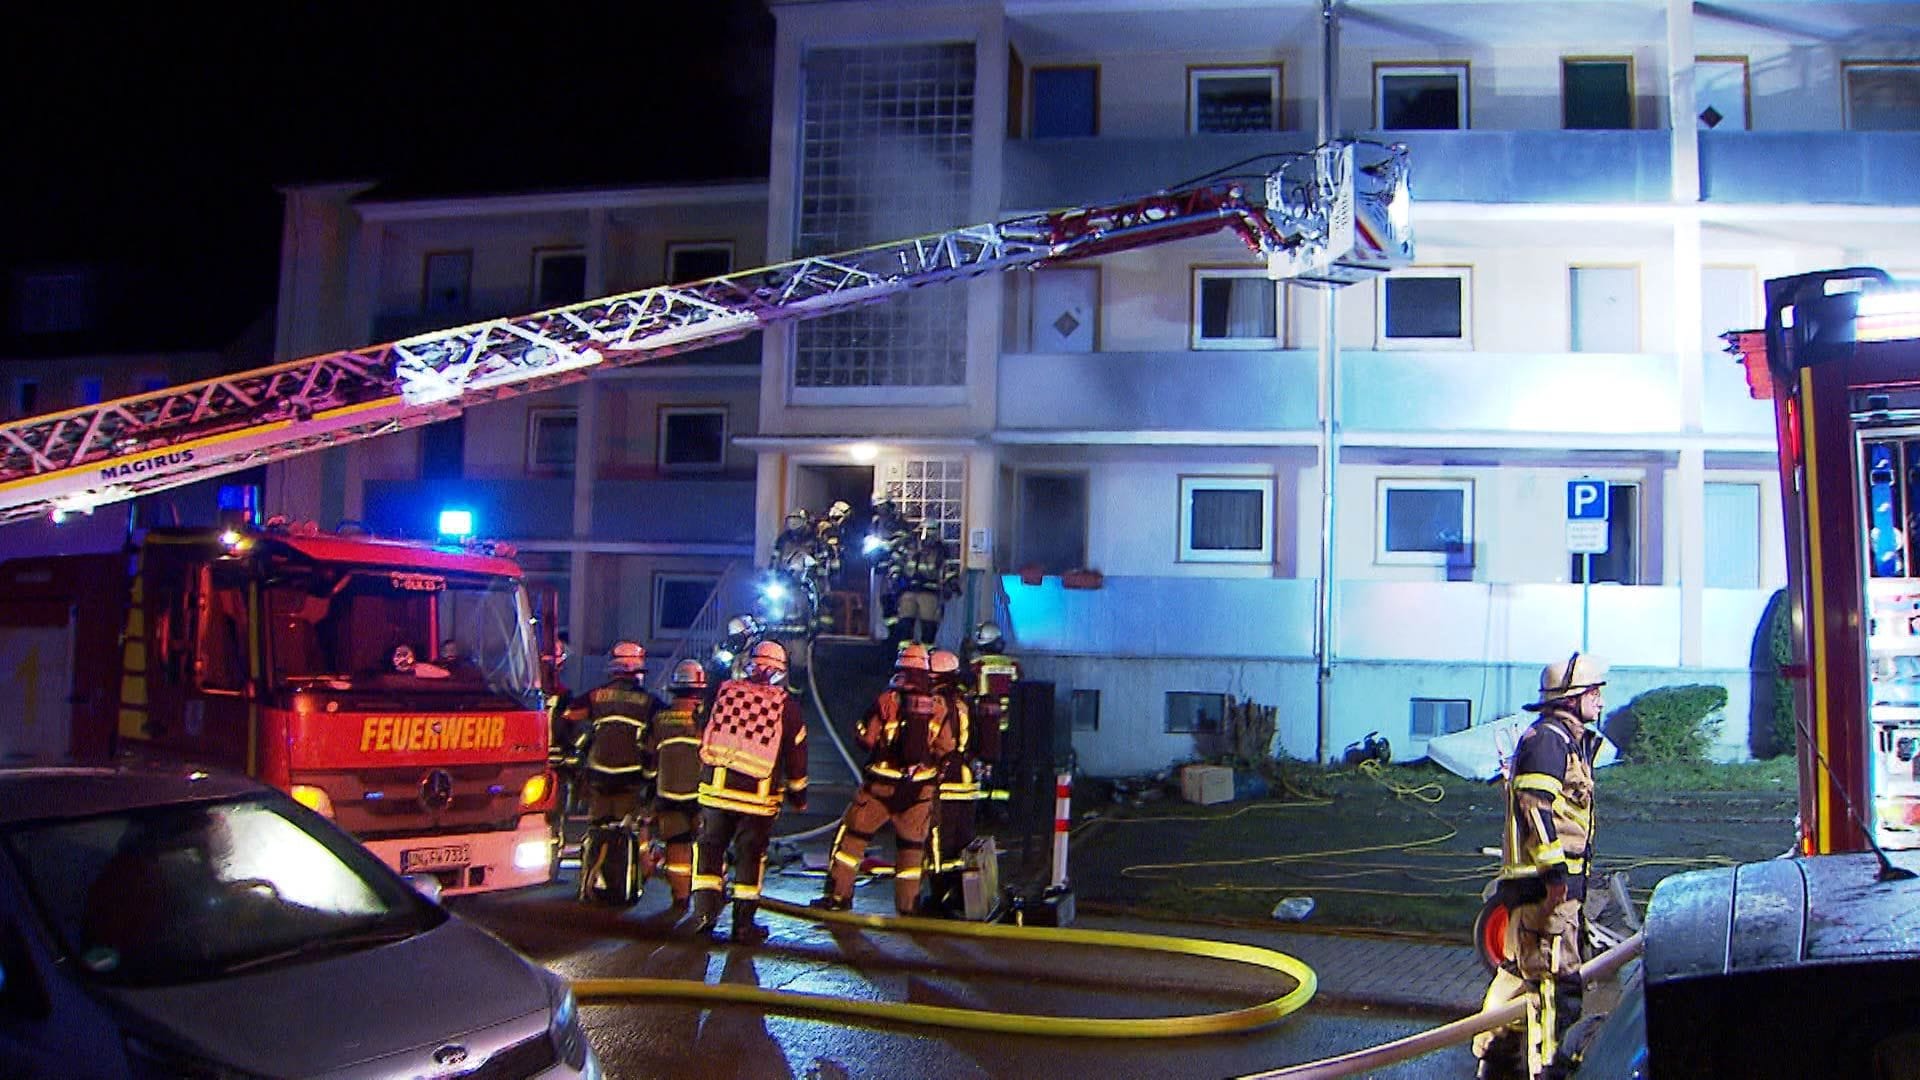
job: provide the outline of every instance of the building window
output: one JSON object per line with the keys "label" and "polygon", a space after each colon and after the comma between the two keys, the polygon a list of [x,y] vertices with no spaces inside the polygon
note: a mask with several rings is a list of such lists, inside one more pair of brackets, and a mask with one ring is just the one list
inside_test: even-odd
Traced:
{"label": "building window", "polygon": [[1098,690],[1088,689],[1075,689],[1071,691],[1070,710],[1073,731],[1099,731],[1100,694]]}
{"label": "building window", "polygon": [[31,378],[15,379],[14,390],[14,414],[19,417],[33,416],[38,410],[39,380]]}
{"label": "building window", "polygon": [[1610,353],[1635,353],[1640,351],[1640,319],[1638,307],[1638,270],[1634,267],[1590,267],[1574,266],[1569,271],[1571,350],[1575,352]]}
{"label": "building window", "polygon": [[104,384],[101,376],[83,376],[77,380],[76,388],[77,404],[81,406],[99,404],[104,399]]}
{"label": "building window", "polygon": [[1569,130],[1629,130],[1635,127],[1635,113],[1632,59],[1624,57],[1569,58],[1562,59],[1563,126]]}
{"label": "building window", "polygon": [[653,576],[653,605],[652,636],[656,638],[682,637],[694,624],[718,584],[718,577],[711,575],[693,575],[656,572]]}
{"label": "building window", "polygon": [[1470,349],[1471,270],[1464,267],[1416,267],[1395,272],[1380,280],[1376,330],[1379,348]]}
{"label": "building window", "polygon": [[465,414],[429,424],[421,429],[420,456],[420,480],[456,480],[462,478],[464,466],[464,444]]}
{"label": "building window", "polygon": [[[1638,484],[1608,484],[1608,551],[1589,556],[1571,555],[1569,581],[1631,585],[1639,584],[1638,541]],[[1590,558],[1591,577],[1583,577],[1583,560]]]}
{"label": "building window", "polygon": [[577,303],[586,299],[586,255],[580,248],[563,249],[539,249],[534,252],[534,290],[533,303],[537,308],[544,309]]}
{"label": "building window", "polygon": [[1466,730],[1471,726],[1471,701],[1464,699],[1411,698],[1410,703],[1410,735],[1418,741],[1438,736]]}
{"label": "building window", "polygon": [[1473,480],[1381,478],[1376,485],[1376,563],[1387,565],[1418,565],[1451,566],[1471,562],[1473,551]]}
{"label": "building window", "polygon": [[1755,589],[1760,585],[1760,560],[1759,556],[1761,488],[1757,483],[1709,482],[1704,485],[1704,529],[1707,557],[1704,583],[1706,588]]}
{"label": "building window", "polygon": [[1905,131],[1920,130],[1920,61],[1887,62],[1848,62],[1844,64],[1846,126],[1851,131]]}
{"label": "building window", "polygon": [[941,538],[955,559],[959,557],[964,531],[965,463],[962,459],[927,458],[891,462],[886,465],[882,490],[908,520],[937,526]]}
{"label": "building window", "polygon": [[1222,731],[1226,704],[1226,695],[1217,693],[1185,692],[1167,692],[1166,697],[1166,732],[1178,734],[1193,733],[1217,733]]}
{"label": "building window", "polygon": [[1019,496],[1016,539],[1014,549],[1014,567],[1022,571],[1037,567],[1044,574],[1058,575],[1087,566],[1086,551],[1088,525],[1087,478],[1084,474],[1022,473],[1019,477]]}
{"label": "building window", "polygon": [[17,328],[22,335],[62,334],[86,330],[93,324],[93,291],[91,275],[85,272],[72,272],[27,274],[17,279]]}
{"label": "building window", "polygon": [[571,470],[575,465],[577,454],[577,412],[572,409],[531,409],[528,414],[527,466],[530,471],[541,472]]}
{"label": "building window", "polygon": [[1750,125],[1750,97],[1748,60],[1743,56],[1701,56],[1696,58],[1694,69],[1694,102],[1696,122],[1700,130],[1746,131]]}
{"label": "building window", "polygon": [[1031,131],[1033,138],[1092,136],[1098,133],[1099,70],[1097,66],[1036,67],[1031,74],[1033,109]]}
{"label": "building window", "polygon": [[727,437],[725,408],[712,407],[662,407],[659,416],[659,461],[661,469],[675,471],[721,470],[725,464]]}
{"label": "building window", "polygon": [[734,249],[732,242],[669,242],[666,248],[667,284],[675,285],[721,277],[731,272],[733,268]]}
{"label": "building window", "polygon": [[423,276],[422,312],[431,315],[461,315],[469,311],[472,263],[472,251],[428,253],[425,257]]}
{"label": "building window", "polygon": [[1060,267],[1034,271],[1030,277],[1032,283],[1029,334],[1032,349],[1037,353],[1084,353],[1096,350],[1100,283],[1100,270],[1096,267]]}
{"label": "building window", "polygon": [[1260,269],[1194,269],[1191,288],[1193,301],[1191,345],[1196,349],[1218,348],[1237,349],[1276,349],[1281,347],[1280,328],[1282,324],[1280,290]]}
{"label": "building window", "polygon": [[1379,130],[1463,130],[1469,128],[1468,64],[1376,64],[1374,71],[1375,121]]}
{"label": "building window", "polygon": [[[812,49],[803,58],[796,257],[823,255],[946,228],[970,219],[975,69],[975,45],[958,42],[932,45]],[[930,387],[958,395],[966,385],[966,309],[964,289],[920,289],[882,303],[799,323],[794,329],[791,377],[796,405],[876,400],[877,388],[914,388],[903,397],[922,401]]]}
{"label": "building window", "polygon": [[1189,68],[1188,129],[1190,133],[1272,132],[1279,129],[1281,69],[1277,66],[1228,68]]}
{"label": "building window", "polygon": [[1184,562],[1265,563],[1273,560],[1272,512],[1275,483],[1271,477],[1181,476],[1180,481],[1180,519],[1179,560]]}

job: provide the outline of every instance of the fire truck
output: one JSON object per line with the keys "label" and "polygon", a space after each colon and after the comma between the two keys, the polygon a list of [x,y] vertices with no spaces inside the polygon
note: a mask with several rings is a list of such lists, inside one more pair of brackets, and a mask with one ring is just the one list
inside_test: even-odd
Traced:
{"label": "fire truck", "polygon": [[[532,620],[511,559],[301,530],[150,530],[126,554],[15,560],[0,567],[0,664],[11,662],[29,702],[23,731],[0,720],[0,752],[38,741],[84,756],[133,750],[243,769],[281,786],[346,827],[403,872],[439,873],[448,893],[546,881],[551,829],[537,823],[553,801]],[[1304,152],[1277,153],[1260,201],[1238,181],[1204,182],[1118,203],[1028,214],[929,235],[349,349],[0,426],[0,523],[66,518],[130,498],[450,418],[477,404],[579,382],[599,368],[632,364],[741,337],[768,324],[827,315],[934,283],[1049,265],[1229,230],[1265,261],[1270,278],[1332,289],[1411,263],[1410,156],[1404,146],[1345,140]]]}
{"label": "fire truck", "polygon": [[1791,684],[1799,758],[1799,847],[1806,855],[1866,850],[1873,843],[1887,849],[1920,849],[1920,346],[1920,295],[1900,289],[1880,269],[1848,268],[1773,279],[1766,284],[1766,327],[1726,335],[1730,350],[1744,361],[1753,396],[1773,400],[1785,521],[1793,658],[1782,670]]}

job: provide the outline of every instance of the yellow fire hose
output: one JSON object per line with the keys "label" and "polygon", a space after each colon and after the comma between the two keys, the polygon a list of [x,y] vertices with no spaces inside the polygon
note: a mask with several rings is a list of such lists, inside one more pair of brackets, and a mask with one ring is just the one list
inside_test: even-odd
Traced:
{"label": "yellow fire hose", "polygon": [[784,915],[873,931],[905,931],[959,937],[1119,948],[1233,961],[1285,974],[1298,984],[1285,995],[1250,1006],[1219,1013],[1145,1018],[1098,1018],[1031,1015],[920,1004],[876,1002],[734,984],[712,984],[659,978],[589,978],[572,980],[573,992],[582,1004],[606,1004],[646,998],[751,1004],[778,1012],[852,1016],[872,1020],[1001,1033],[1062,1037],[1143,1039],[1233,1033],[1267,1026],[1302,1008],[1315,994],[1318,980],[1313,970],[1298,959],[1273,950],[1236,943],[1149,934],[992,924],[821,911],[764,898],[761,907]]}

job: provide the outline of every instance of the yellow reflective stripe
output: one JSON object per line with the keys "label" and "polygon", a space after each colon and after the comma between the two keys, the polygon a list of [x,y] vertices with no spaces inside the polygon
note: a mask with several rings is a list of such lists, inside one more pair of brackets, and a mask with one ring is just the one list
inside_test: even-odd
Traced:
{"label": "yellow reflective stripe", "polygon": [[722,878],[718,876],[713,876],[694,874],[692,880],[692,891],[719,891],[722,886]]}
{"label": "yellow reflective stripe", "polygon": [[661,740],[659,744],[660,748],[681,744],[690,744],[696,746],[700,745],[700,739],[696,737],[686,737],[676,736]]}
{"label": "yellow reflective stripe", "polygon": [[1547,774],[1527,773],[1516,776],[1513,781],[1514,790],[1528,790],[1542,792],[1557,797],[1562,794],[1563,786],[1560,781]]}
{"label": "yellow reflective stripe", "polygon": [[625,774],[645,771],[647,767],[643,765],[619,766],[613,766],[596,763],[589,760],[589,771],[598,773],[611,774]]}
{"label": "yellow reflective stripe", "polygon": [[680,874],[690,874],[692,870],[692,863],[677,863],[669,862],[664,864],[665,871],[671,874],[675,873]]}
{"label": "yellow reflective stripe", "polygon": [[919,880],[922,876],[922,869],[918,867],[910,869],[897,870],[895,875],[896,880],[905,881],[914,881]]}
{"label": "yellow reflective stripe", "polygon": [[1565,863],[1566,857],[1562,845],[1556,842],[1535,847],[1532,851],[1533,860],[1537,865],[1544,866]]}
{"label": "yellow reflective stripe", "polygon": [[869,765],[867,771],[874,775],[889,779],[903,779],[903,773],[882,765]]}
{"label": "yellow reflective stripe", "polygon": [[602,724],[615,723],[625,724],[637,728],[645,728],[646,722],[621,715],[606,715],[594,718],[592,722],[596,727]]}
{"label": "yellow reflective stripe", "polygon": [[786,791],[793,792],[805,791],[808,787],[808,778],[801,778],[794,780],[789,780],[786,785]]}
{"label": "yellow reflective stripe", "polygon": [[794,743],[797,746],[805,743],[807,739],[807,728],[803,725],[795,732]]}
{"label": "yellow reflective stripe", "polygon": [[842,851],[835,850],[833,854],[834,860],[842,865],[855,869],[859,868],[861,862],[860,858],[854,857]]}
{"label": "yellow reflective stripe", "polygon": [[732,897],[737,900],[751,900],[758,899],[762,893],[758,885],[747,885],[735,882],[732,887]]}
{"label": "yellow reflective stripe", "polygon": [[1564,861],[1567,869],[1570,873],[1579,874],[1584,873],[1586,869],[1586,863],[1584,858],[1572,857],[1567,857]]}
{"label": "yellow reflective stripe", "polygon": [[1563,816],[1584,827],[1590,826],[1592,819],[1591,810],[1577,805],[1562,797],[1555,799],[1553,806],[1556,816]]}

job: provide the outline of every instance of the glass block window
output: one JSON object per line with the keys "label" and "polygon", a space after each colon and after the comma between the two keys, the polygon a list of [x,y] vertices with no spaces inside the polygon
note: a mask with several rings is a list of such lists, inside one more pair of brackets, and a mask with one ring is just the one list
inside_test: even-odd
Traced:
{"label": "glass block window", "polygon": [[1471,701],[1464,699],[1412,698],[1410,702],[1410,734],[1417,739],[1425,739],[1466,730],[1471,726]]}
{"label": "glass block window", "polygon": [[964,529],[965,463],[963,459],[908,459],[892,463],[887,468],[883,491],[907,518],[918,523],[937,523],[940,527],[940,536],[957,558],[963,549]]}
{"label": "glass block window", "polygon": [[[946,229],[969,219],[975,71],[972,43],[809,49],[804,61],[796,256],[819,255]],[[918,289],[888,302],[797,324],[792,378],[795,388],[959,387],[965,383],[965,289]]]}

